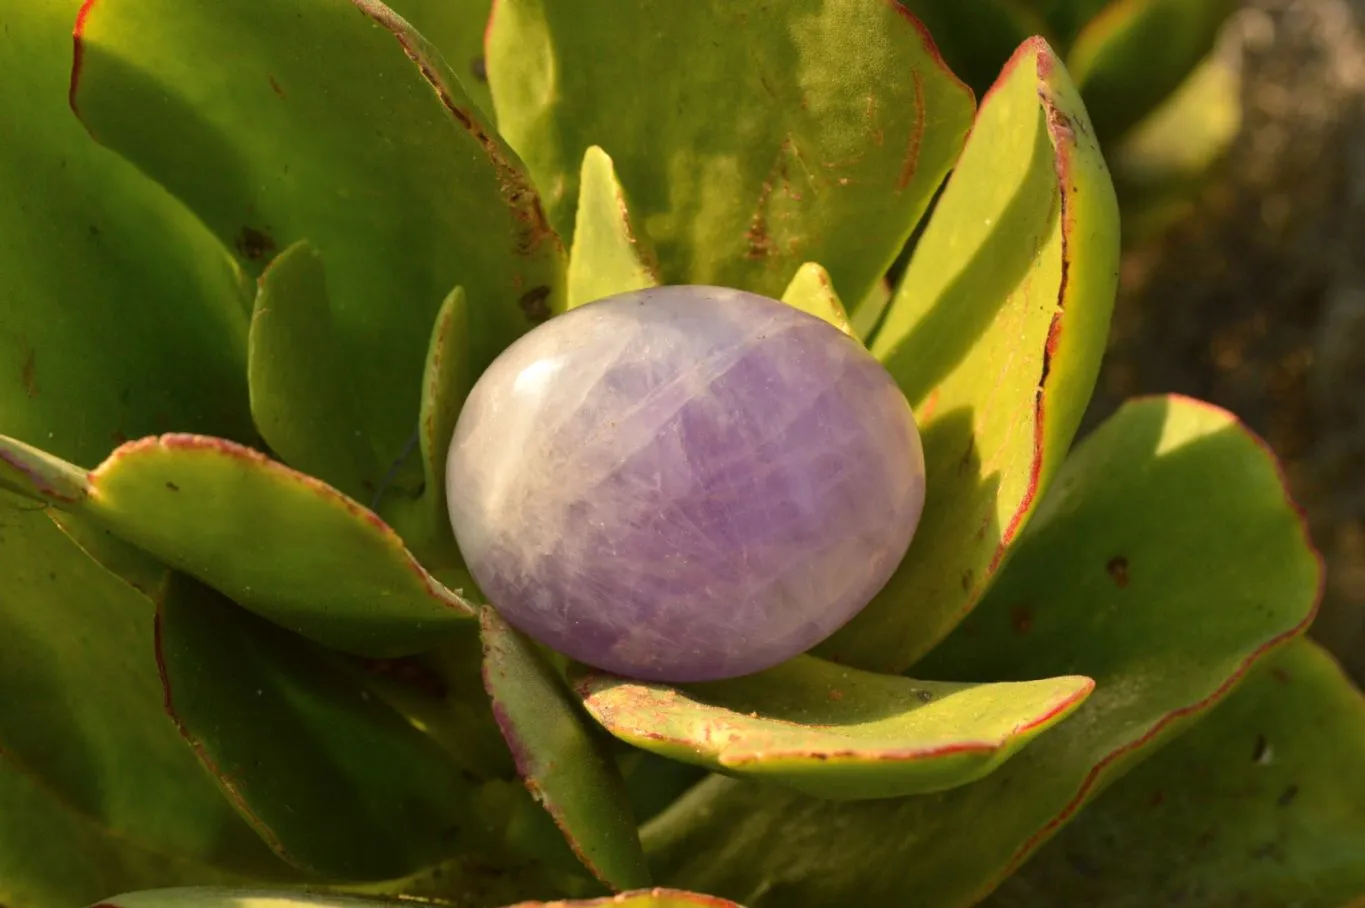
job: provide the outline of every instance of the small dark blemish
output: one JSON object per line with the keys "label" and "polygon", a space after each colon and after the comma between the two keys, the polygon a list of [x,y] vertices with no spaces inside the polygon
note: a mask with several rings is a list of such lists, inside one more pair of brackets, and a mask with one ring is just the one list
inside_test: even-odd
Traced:
{"label": "small dark blemish", "polygon": [[283,98],[285,97],[285,92],[272,74],[268,78],[272,90],[278,97]]}
{"label": "small dark blemish", "polygon": [[964,570],[961,577],[961,586],[964,591],[969,591],[972,587],[974,579],[974,574],[973,569],[969,568]]}
{"label": "small dark blemish", "polygon": [[1289,784],[1277,799],[1277,804],[1281,807],[1287,807],[1297,796],[1300,790],[1298,784]]}
{"label": "small dark blemish", "polygon": [[1115,556],[1109,560],[1106,566],[1106,571],[1117,586],[1121,588],[1127,587],[1129,583],[1129,563],[1127,558],[1123,556]]}
{"label": "small dark blemish", "polygon": [[1032,611],[1026,606],[1020,605],[1013,608],[1011,612],[1011,619],[1013,628],[1017,633],[1024,634],[1029,632],[1033,625],[1033,618]]}
{"label": "small dark blemish", "polygon": [[276,243],[268,234],[249,226],[244,226],[239,233],[234,243],[235,248],[242,257],[251,261],[260,260],[276,249]]}
{"label": "small dark blemish", "polygon": [[26,395],[31,399],[37,396],[38,392],[35,373],[36,367],[36,352],[30,347],[21,368],[21,378]]}
{"label": "small dark blemish", "polygon": [[916,690],[916,696],[922,703],[930,703],[933,699],[933,692],[926,690]]}
{"label": "small dark blemish", "polygon": [[180,487],[175,483],[170,481],[166,481],[165,484],[166,488],[171,491],[176,492],[180,491]]}
{"label": "small dark blemish", "polygon": [[488,79],[486,65],[486,59],[482,56],[477,56],[470,62],[470,70],[474,78],[481,83],[487,83]]}
{"label": "small dark blemish", "polygon": [[542,285],[529,290],[520,297],[518,304],[525,316],[530,320],[537,323],[544,322],[549,318],[551,313],[546,302],[551,292],[551,288],[547,285]]}
{"label": "small dark blemish", "polygon": [[90,224],[88,227],[88,232],[91,237],[99,237],[101,234],[101,229],[95,224]]}
{"label": "small dark blemish", "polygon": [[1258,734],[1255,740],[1252,757],[1253,762],[1262,765],[1269,763],[1271,758],[1271,749],[1269,741],[1264,734]]}

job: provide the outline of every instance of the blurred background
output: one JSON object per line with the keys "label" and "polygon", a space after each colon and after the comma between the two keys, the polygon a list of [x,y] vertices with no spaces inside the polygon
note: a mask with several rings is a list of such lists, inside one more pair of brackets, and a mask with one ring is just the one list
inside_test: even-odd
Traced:
{"label": "blurred background", "polygon": [[1278,453],[1328,566],[1325,600],[1314,634],[1365,682],[1365,0],[1243,0],[1219,27],[1211,55],[1159,110],[1113,143],[1109,154],[1125,207],[1126,248],[1108,355],[1087,421],[1091,427],[1127,396],[1154,392],[1182,392],[1217,403],[1244,418]]}

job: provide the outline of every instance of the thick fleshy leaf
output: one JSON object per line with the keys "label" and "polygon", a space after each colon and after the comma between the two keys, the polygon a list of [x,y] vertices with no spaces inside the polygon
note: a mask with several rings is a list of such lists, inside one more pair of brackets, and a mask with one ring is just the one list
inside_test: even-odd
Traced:
{"label": "thick fleshy leaf", "polygon": [[852,337],[856,336],[850,324],[849,318],[839,297],[833,288],[832,281],[827,271],[816,262],[802,265],[782,295],[782,301],[796,308],[822,319]]}
{"label": "thick fleshy leaf", "polygon": [[1100,138],[1106,141],[1119,136],[1150,113],[1184,81],[1214,48],[1215,39],[1225,20],[1239,7],[1239,0],[1129,0],[1111,3],[1081,30],[1067,56],[1067,62],[1092,112],[1093,124]]}
{"label": "thick fleshy leaf", "polygon": [[74,4],[69,0],[36,0],[7,5],[0,37],[0,83],[8,86],[0,122],[0,377],[0,432],[77,461],[93,462],[130,437],[170,430],[208,431],[243,440],[252,437],[245,382],[246,313],[242,283],[224,249],[184,208],[127,164],[89,140],[66,104]]}
{"label": "thick fleshy leaf", "polygon": [[222,799],[164,715],[155,666],[151,602],[85,557],[42,513],[0,493],[0,727],[0,901],[14,908],[44,908],[93,900],[121,887],[245,878],[287,880],[294,873],[274,857]]}
{"label": "thick fleshy leaf", "polygon": [[63,908],[92,902],[110,893],[138,886],[232,884],[260,884],[259,880],[241,878],[179,854],[164,852],[112,832],[108,827],[73,810],[43,785],[0,759],[0,895],[9,908]]}
{"label": "thick fleshy leaf", "polygon": [[[286,891],[219,888],[182,888],[137,892],[108,899],[93,908],[363,908],[395,905],[393,901]],[[744,908],[732,902],[706,895],[658,888],[623,893],[613,896],[580,900],[520,902],[507,908]]]}
{"label": "thick fleshy leaf", "polygon": [[379,466],[354,410],[356,394],[333,328],[325,271],[320,255],[302,239],[276,257],[260,277],[249,334],[248,371],[252,416],[262,436],[273,452],[292,467],[326,482],[345,494],[363,500],[373,495],[380,476]]}
{"label": "thick fleshy leaf", "polygon": [[387,5],[406,19],[439,50],[457,77],[466,92],[490,118],[493,111],[492,99],[488,89],[483,54],[483,40],[492,0],[392,0]]}
{"label": "thick fleshy leaf", "polygon": [[97,523],[77,514],[49,508],[46,513],[55,525],[90,558],[141,593],[155,600],[171,575],[171,568],[143,550],[138,548]]}
{"label": "thick fleshy leaf", "polygon": [[1116,290],[1120,230],[1111,180],[1076,90],[1046,42],[1035,38],[1022,45],[982,107],[966,149],[933,214],[871,348],[901,385],[916,413],[923,439],[928,491],[921,523],[909,553],[893,578],[865,610],[818,650],[836,661],[880,670],[903,671],[949,632],[983,595],[1067,451],[1094,386]]}
{"label": "thick fleshy leaf", "polygon": [[[380,514],[397,531],[425,568],[450,588],[462,593],[473,590],[473,581],[463,563],[450,522],[446,500],[445,460],[461,407],[475,379],[469,353],[469,303],[462,287],[457,287],[448,294],[437,316],[427,351],[422,389],[419,428],[410,446],[419,450],[423,477],[417,497],[387,496],[381,501]],[[399,465],[391,467],[386,482],[398,471]]]}
{"label": "thick fleshy leaf", "polygon": [[12,438],[0,436],[0,489],[23,496],[35,501],[74,504],[83,501],[90,492],[86,472],[51,454]]}
{"label": "thick fleshy leaf", "polygon": [[[441,59],[408,25],[375,0],[281,0],[267,4],[216,3],[192,8],[174,0],[87,0],[78,23],[70,101],[95,138],[132,161],[191,207],[253,276],[276,251],[306,237],[326,262],[335,330],[346,362],[355,369],[356,408],[381,462],[394,462],[416,428],[423,357],[440,302],[457,283],[469,293],[473,360],[481,369],[501,348],[562,302],[563,254],[520,163],[478,112]],[[418,483],[416,459],[409,462],[411,485]]]}
{"label": "thick fleshy leaf", "polygon": [[592,146],[584,152],[579,183],[579,197],[568,272],[568,308],[617,294],[658,286],[660,282],[659,265],[651,241],[642,228],[625,191],[617,177],[611,158],[600,147]]}
{"label": "thick fleshy leaf", "polygon": [[997,906],[1105,905],[1109,908],[1142,908],[1160,903],[1206,908],[1225,906],[1340,908],[1365,894],[1365,700],[1327,653],[1309,641],[1301,639],[1274,656],[1208,717],[1114,785],[999,889],[988,905]]}
{"label": "thick fleshy leaf", "polygon": [[850,322],[856,336],[866,344],[870,344],[892,299],[892,288],[889,282],[884,279],[876,282],[871,290],[853,309],[849,316]]}
{"label": "thick fleshy leaf", "polygon": [[616,890],[649,885],[649,875],[622,779],[611,755],[577,708],[563,682],[530,641],[498,617],[492,608],[483,608],[481,617],[484,646],[484,681],[498,721],[523,781],[554,819],[577,855],[599,880]]}
{"label": "thick fleshy leaf", "polygon": [[841,904],[914,904],[929,907],[974,905],[1104,788],[1226,695],[1250,665],[1304,629],[1317,602],[1322,571],[1268,449],[1228,414],[1204,404],[1173,397],[1129,403],[1076,448],[996,587],[966,622],[915,671],[956,681],[988,677],[1011,680],[1077,672],[1095,678],[1097,688],[1075,714],[978,783],[939,794],[864,802],[832,802],[721,779],[707,780],[644,829],[661,882],[724,894],[754,907]]}
{"label": "thick fleshy leaf", "polygon": [[736,903],[710,895],[656,887],[652,889],[632,891],[604,898],[546,902],[525,902],[508,908],[744,908]]}
{"label": "thick fleshy leaf", "polygon": [[453,852],[468,818],[471,793],[446,751],[387,704],[367,693],[362,674],[339,656],[255,616],[208,587],[179,574],[171,581],[157,614],[157,653],[168,712],[230,801],[276,853],[291,864],[329,878],[347,880],[390,879],[432,864]]}
{"label": "thick fleshy leaf", "polygon": [[48,502],[88,519],[171,565],[209,584],[248,609],[320,643],[360,655],[402,655],[432,648],[443,636],[474,618],[473,606],[432,577],[408,553],[399,537],[370,511],[321,482],[287,468],[253,450],[217,438],[169,434],[122,445],[89,476],[89,494],[74,503],[50,496]]}
{"label": "thick fleshy leaf", "polygon": [[1094,682],[1080,676],[993,685],[929,682],[857,671],[809,657],[801,657],[770,670],[733,680],[676,687],[639,682],[597,672],[586,672],[573,683],[587,710],[611,733],[638,748],[733,775],[777,782],[825,798],[884,798],[944,790],[971,782],[990,773],[1037,736],[1072,713],[1091,691]]}
{"label": "thick fleshy leaf", "polygon": [[[490,80],[501,132],[526,161],[556,226],[566,233],[573,225],[580,162],[588,147],[599,144],[611,157],[659,254],[664,282],[726,285],[777,297],[804,261],[820,261],[845,299],[861,299],[893,261],[961,149],[973,108],[970,91],[948,70],[922,26],[899,3],[856,0],[794,0],[781,4],[744,0],[701,0],[679,4],[660,0],[585,0],[571,5],[545,0],[499,0],[491,17],[486,45]],[[693,48],[684,67],[677,64],[679,48]]]}

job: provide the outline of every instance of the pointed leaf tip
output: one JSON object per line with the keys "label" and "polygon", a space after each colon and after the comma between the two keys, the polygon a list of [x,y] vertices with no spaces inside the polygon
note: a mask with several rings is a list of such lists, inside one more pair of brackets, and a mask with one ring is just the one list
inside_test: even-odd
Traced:
{"label": "pointed leaf tip", "polygon": [[834,287],[828,272],[818,263],[808,262],[801,266],[783,294],[782,301],[796,308],[822,319],[850,337],[857,337],[850,323],[848,315]]}
{"label": "pointed leaf tip", "polygon": [[661,281],[658,261],[652,244],[635,214],[625,189],[619,181],[611,158],[599,146],[591,146],[584,152],[580,176],[578,208],[568,271],[568,309],[617,294],[658,286]]}

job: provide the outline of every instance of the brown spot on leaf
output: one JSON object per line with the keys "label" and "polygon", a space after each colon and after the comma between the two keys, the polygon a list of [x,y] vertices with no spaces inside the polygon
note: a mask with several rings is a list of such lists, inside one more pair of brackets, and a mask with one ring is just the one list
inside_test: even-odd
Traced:
{"label": "brown spot on leaf", "polygon": [[1130,581],[1129,572],[1129,563],[1127,558],[1123,556],[1115,556],[1107,562],[1106,571],[1117,586],[1121,588],[1127,587]]}
{"label": "brown spot on leaf", "polygon": [[485,58],[481,55],[474,58],[470,64],[470,71],[473,76],[478,82],[486,84],[488,80]]}
{"label": "brown spot on leaf", "polygon": [[1281,683],[1288,683],[1292,680],[1290,674],[1282,668],[1277,667],[1271,670],[1272,677]]}
{"label": "brown spot on leaf", "polygon": [[273,75],[269,75],[268,78],[271,89],[278,97],[283,98],[285,97],[285,92],[279,83]]}
{"label": "brown spot on leaf", "polygon": [[1284,790],[1277,799],[1277,804],[1281,807],[1285,807],[1289,806],[1299,793],[1300,790],[1298,784],[1290,784]]}
{"label": "brown spot on leaf", "polygon": [[1164,792],[1160,791],[1155,791],[1149,801],[1149,806],[1156,807],[1161,805],[1165,799]]}
{"label": "brown spot on leaf", "polygon": [[26,395],[31,399],[36,397],[38,393],[35,371],[36,367],[36,352],[31,348],[27,348],[27,353],[21,367],[21,379]]}
{"label": "brown spot on leaf", "polygon": [[968,568],[963,571],[961,578],[961,586],[964,591],[969,591],[972,587],[974,580],[974,572],[972,568]]}
{"label": "brown spot on leaf", "polygon": [[1256,737],[1252,755],[1253,762],[1262,765],[1267,765],[1273,760],[1273,753],[1270,743],[1264,734],[1258,734]]}
{"label": "brown spot on leaf", "polygon": [[249,226],[244,226],[238,234],[234,242],[234,247],[241,256],[250,261],[258,261],[273,252],[277,247],[272,237],[260,230]]}
{"label": "brown spot on leaf", "polygon": [[922,75],[917,68],[911,72],[915,94],[916,116],[909,139],[906,154],[896,186],[898,193],[908,187],[918,168],[920,152],[926,126],[924,85]]}
{"label": "brown spot on leaf", "polygon": [[531,321],[537,323],[546,321],[551,315],[547,301],[552,289],[546,285],[541,285],[529,290],[520,297],[518,304],[525,316]]}
{"label": "brown spot on leaf", "polygon": [[165,481],[165,487],[169,490],[173,492],[180,492],[180,487],[176,483],[169,481]]}
{"label": "brown spot on leaf", "polygon": [[832,688],[828,692],[827,696],[830,701],[839,701],[843,699],[844,693],[840,690]]}
{"label": "brown spot on leaf", "polygon": [[1024,634],[1028,633],[1031,629],[1033,625],[1033,616],[1032,611],[1029,607],[1022,605],[1017,605],[1011,611],[1011,622],[1014,629],[1017,633]]}

